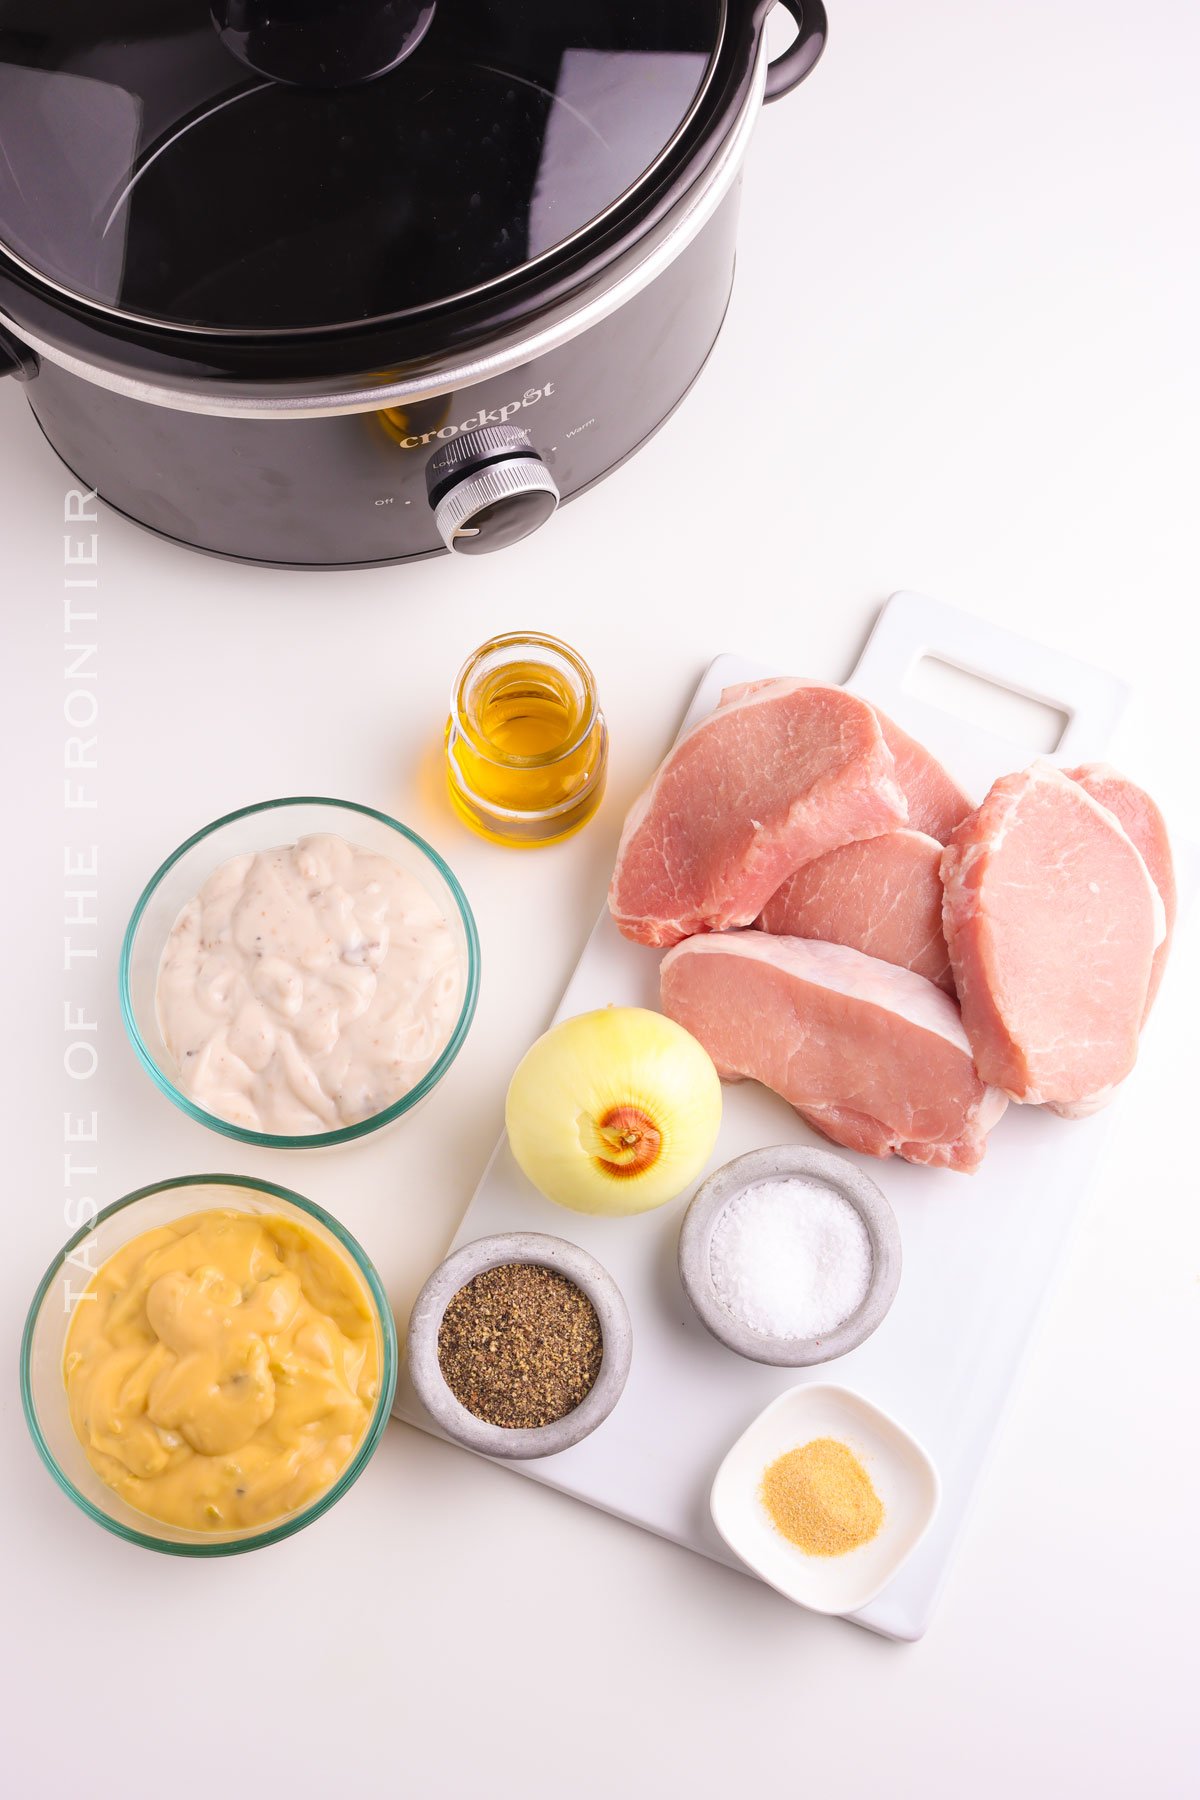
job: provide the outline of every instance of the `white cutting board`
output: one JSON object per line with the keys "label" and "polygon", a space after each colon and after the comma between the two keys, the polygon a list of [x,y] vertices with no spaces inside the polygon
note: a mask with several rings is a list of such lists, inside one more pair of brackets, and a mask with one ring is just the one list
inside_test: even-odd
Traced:
{"label": "white cutting board", "polygon": [[[709,1486],[726,1451],[755,1414],[784,1389],[804,1380],[831,1380],[852,1387],[894,1415],[928,1450],[940,1472],[944,1497],[932,1529],[900,1574],[854,1621],[892,1638],[917,1639],[924,1631],[1111,1121],[1112,1107],[1089,1120],[1069,1122],[1034,1108],[1010,1107],[992,1137],[983,1165],[973,1177],[856,1156],[888,1195],[901,1225],[904,1262],[899,1294],[885,1322],[868,1342],[841,1360],[805,1372],[766,1368],[740,1358],[711,1339],[690,1310],[675,1269],[677,1233],[691,1191],[672,1204],[633,1219],[596,1219],[554,1208],[527,1183],[501,1140],[453,1244],[504,1231],[542,1231],[564,1236],[587,1248],[608,1268],[625,1295],[634,1327],[634,1356],[626,1391],[611,1417],[585,1442],[544,1461],[505,1465],[732,1567],[741,1566],[717,1536],[708,1513]],[[1068,721],[1053,758],[1070,764],[1103,757],[1129,693],[1122,681],[917,593],[899,593],[887,603],[847,686],[877,704],[934,752],[967,789],[979,799],[995,777],[1027,765],[1040,747],[952,715],[907,691],[925,655],[1056,707]],[[659,953],[622,939],[605,911],[588,942],[555,1018],[610,1004],[656,1005]],[[756,1146],[787,1142],[824,1144],[781,1099],[750,1083],[725,1087],[723,1125],[710,1168]],[[685,729],[711,710],[728,684],[771,674],[821,674],[806,666],[800,618],[792,642],[781,643],[774,667],[728,654],[709,667],[683,723]],[[432,1429],[403,1372],[394,1410],[410,1423]]]}

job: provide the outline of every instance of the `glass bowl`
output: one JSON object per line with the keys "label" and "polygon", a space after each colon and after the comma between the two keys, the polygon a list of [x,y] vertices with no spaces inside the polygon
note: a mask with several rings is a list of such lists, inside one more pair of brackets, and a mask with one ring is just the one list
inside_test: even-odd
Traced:
{"label": "glass bowl", "polygon": [[[480,973],[479,938],[470,905],[453,872],[433,848],[405,825],[371,808],[328,798],[297,796],[249,806],[215,821],[188,839],[159,868],[139,898],[124,937],[119,970],[120,1006],[125,1027],[140,1061],[158,1087],[192,1119],[239,1142],[276,1149],[312,1149],[349,1143],[401,1118],[428,1097],[454,1061],[468,1033],[477,1004]],[[202,1108],[176,1085],[176,1065],[161,1038],[156,1009],[157,976],[164,944],[181,910],[218,866],[236,855],[266,850],[322,831],[335,834],[359,846],[386,856],[417,879],[438,903],[456,938],[466,971],[461,1010],[446,1045],[427,1073],[399,1100],[370,1117],[336,1129],[295,1135],[266,1133],[235,1124]]]}
{"label": "glass bowl", "polygon": [[[62,1490],[95,1522],[129,1542],[171,1555],[205,1557],[237,1554],[277,1542],[304,1528],[332,1507],[353,1484],[374,1454],[389,1418],[397,1378],[398,1356],[394,1318],[378,1274],[358,1242],[332,1217],[310,1201],[285,1188],[244,1177],[206,1174],[179,1178],[139,1189],[103,1210],[64,1246],[41,1280],[26,1319],[20,1354],[20,1385],[25,1418],[41,1458]],[[304,1508],[261,1527],[225,1533],[200,1533],[164,1523],[133,1508],[102,1480],[91,1465],[70,1421],[63,1371],[65,1341],[73,1315],[72,1306],[96,1269],[136,1235],[211,1206],[288,1218],[307,1229],[355,1267],[372,1303],[379,1334],[380,1389],[369,1428],[353,1457],[329,1489]]]}

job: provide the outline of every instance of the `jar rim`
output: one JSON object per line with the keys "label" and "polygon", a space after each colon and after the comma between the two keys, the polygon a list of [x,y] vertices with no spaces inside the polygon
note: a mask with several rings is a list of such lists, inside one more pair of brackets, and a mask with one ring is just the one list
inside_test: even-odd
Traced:
{"label": "jar rim", "polygon": [[[595,678],[589,665],[573,648],[551,634],[523,630],[495,635],[478,647],[462,665],[455,680],[451,701],[451,723],[466,739],[475,755],[493,767],[502,769],[533,770],[550,768],[576,754],[603,720],[600,712]],[[556,748],[528,756],[497,753],[495,744],[477,729],[466,701],[469,681],[484,659],[504,650],[515,652],[530,650],[548,652],[568,665],[580,681],[587,708],[578,731]],[[519,660],[515,653],[509,660]]]}

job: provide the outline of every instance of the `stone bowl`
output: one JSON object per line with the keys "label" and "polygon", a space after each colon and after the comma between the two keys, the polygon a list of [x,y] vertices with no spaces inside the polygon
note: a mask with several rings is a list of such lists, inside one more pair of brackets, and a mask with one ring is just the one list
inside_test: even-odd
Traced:
{"label": "stone bowl", "polygon": [[[631,1360],[632,1330],[626,1303],[611,1276],[589,1253],[562,1238],[538,1233],[507,1233],[478,1239],[453,1252],[432,1274],[417,1297],[408,1329],[408,1369],[416,1393],[440,1431],[457,1443],[487,1456],[512,1460],[538,1458],[558,1453],[588,1437],[613,1410],[624,1388]],[[593,1386],[578,1407],[555,1422],[532,1429],[495,1426],[475,1416],[460,1403],[443,1376],[438,1357],[438,1336],[443,1316],[451,1298],[480,1273],[513,1262],[549,1268],[573,1283],[588,1297],[597,1315],[604,1345],[600,1370]]]}
{"label": "stone bowl", "polygon": [[[784,1145],[757,1150],[736,1158],[715,1171],[699,1188],[684,1217],[677,1246],[681,1282],[700,1320],[713,1336],[736,1353],[761,1363],[787,1367],[803,1367],[828,1362],[853,1350],[874,1332],[888,1312],[898,1288],[902,1259],[899,1227],[891,1207],[877,1184],[856,1165],[833,1153],[796,1145]],[[724,1209],[737,1195],[755,1183],[792,1177],[821,1184],[837,1192],[854,1206],[866,1226],[872,1251],[872,1272],[866,1295],[858,1308],[836,1327],[819,1337],[779,1337],[758,1333],[735,1318],[723,1304],[713,1280],[710,1257],[713,1234]]]}

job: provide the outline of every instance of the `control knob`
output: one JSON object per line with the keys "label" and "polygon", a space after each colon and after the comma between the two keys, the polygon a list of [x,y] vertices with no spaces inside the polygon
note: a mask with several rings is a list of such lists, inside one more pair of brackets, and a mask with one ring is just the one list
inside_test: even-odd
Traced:
{"label": "control knob", "polygon": [[555,481],[523,430],[500,425],[467,431],[435,452],[427,466],[427,489],[439,532],[450,551],[471,555],[488,553],[515,543],[545,523],[557,508],[560,497]]}

